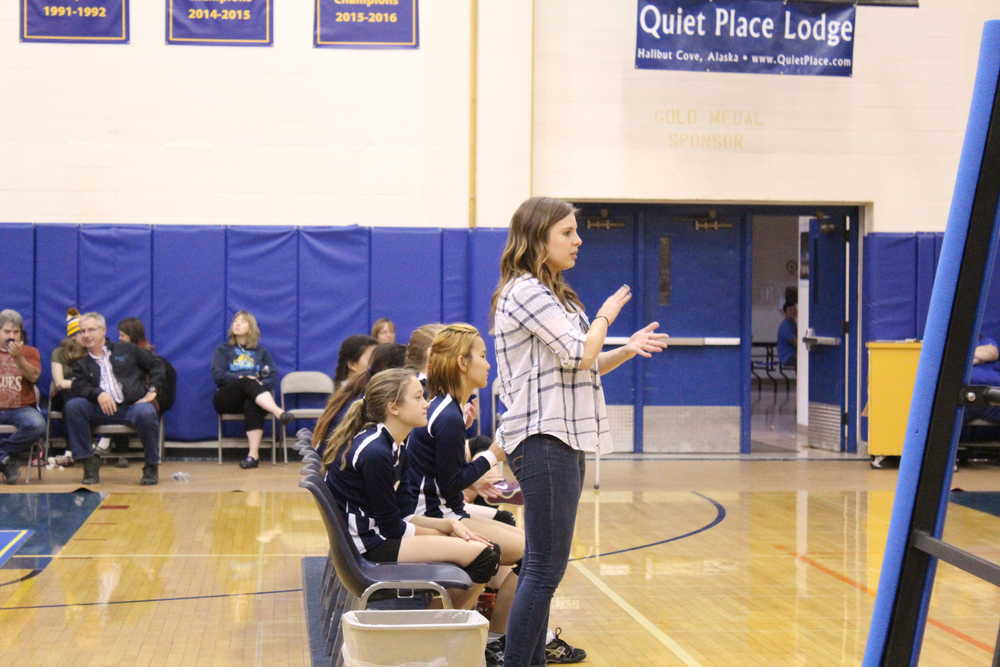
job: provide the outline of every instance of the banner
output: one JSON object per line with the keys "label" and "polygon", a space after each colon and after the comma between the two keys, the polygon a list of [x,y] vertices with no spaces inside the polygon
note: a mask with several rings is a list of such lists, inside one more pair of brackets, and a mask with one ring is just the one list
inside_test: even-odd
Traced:
{"label": "banner", "polygon": [[129,42],[129,23],[128,0],[21,0],[20,38],[22,42],[37,41],[41,42],[124,43]]}
{"label": "banner", "polygon": [[764,0],[638,0],[635,67],[639,69],[683,70],[705,72],[737,72],[797,75],[851,76],[856,12],[854,5]]}
{"label": "banner", "polygon": [[418,14],[418,0],[315,0],[314,43],[315,47],[340,48],[419,48]]}
{"label": "banner", "polygon": [[273,11],[272,0],[166,0],[167,18],[167,35],[166,40],[168,44],[233,45],[242,46],[271,46],[273,42]]}

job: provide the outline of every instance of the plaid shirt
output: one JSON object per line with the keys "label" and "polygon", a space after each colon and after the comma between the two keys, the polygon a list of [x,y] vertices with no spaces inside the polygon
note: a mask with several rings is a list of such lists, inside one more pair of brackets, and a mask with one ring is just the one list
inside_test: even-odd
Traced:
{"label": "plaid shirt", "polygon": [[589,321],[582,311],[566,309],[550,290],[529,274],[524,274],[505,285],[497,304],[494,331],[501,400],[508,408],[496,433],[496,439],[508,454],[530,435],[543,434],[554,436],[574,449],[610,452],[612,447],[604,395],[596,362],[590,370],[580,370],[578,366],[582,358]]}

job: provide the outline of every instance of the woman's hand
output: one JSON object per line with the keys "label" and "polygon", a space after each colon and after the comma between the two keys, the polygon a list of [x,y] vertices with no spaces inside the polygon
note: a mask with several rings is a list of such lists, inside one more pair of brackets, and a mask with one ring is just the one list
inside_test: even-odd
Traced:
{"label": "woman's hand", "polygon": [[478,402],[474,396],[470,401],[463,406],[463,412],[465,427],[469,429],[478,417],[478,408],[477,404]]}
{"label": "woman's hand", "polygon": [[663,333],[653,333],[659,326],[659,322],[652,322],[633,334],[624,346],[631,354],[649,358],[655,353],[660,352],[667,348],[669,336]]}
{"label": "woman's hand", "polygon": [[507,457],[505,450],[495,441],[490,444],[489,450],[496,458],[498,462],[506,461]]}
{"label": "woman's hand", "polygon": [[629,285],[622,285],[617,291],[607,298],[596,314],[594,318],[602,317],[607,320],[609,329],[619,314],[621,310],[630,300],[632,295]]}
{"label": "woman's hand", "polygon": [[481,542],[487,545],[491,544],[489,541],[473,532],[458,519],[453,519],[451,522],[451,535],[462,539],[466,541],[476,541]]}

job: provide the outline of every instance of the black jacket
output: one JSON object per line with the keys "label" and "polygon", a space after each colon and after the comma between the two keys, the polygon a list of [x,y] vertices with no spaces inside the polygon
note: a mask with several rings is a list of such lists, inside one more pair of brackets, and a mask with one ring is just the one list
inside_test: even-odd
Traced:
{"label": "black jacket", "polygon": [[[158,356],[131,343],[115,342],[105,342],[111,354],[111,363],[115,376],[122,386],[123,404],[130,405],[144,396],[150,386],[156,387],[158,395],[163,392],[165,381],[165,371],[163,362]],[[73,364],[73,380],[69,396],[86,398],[94,403],[103,391],[100,386],[101,373],[99,365],[88,353]]]}

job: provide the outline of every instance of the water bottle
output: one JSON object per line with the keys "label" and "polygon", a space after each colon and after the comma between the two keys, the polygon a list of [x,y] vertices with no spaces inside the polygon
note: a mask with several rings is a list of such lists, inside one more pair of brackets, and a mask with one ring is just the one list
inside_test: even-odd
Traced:
{"label": "water bottle", "polygon": [[177,471],[172,474],[172,479],[179,482],[185,483],[190,482],[191,478],[190,474],[185,472]]}

